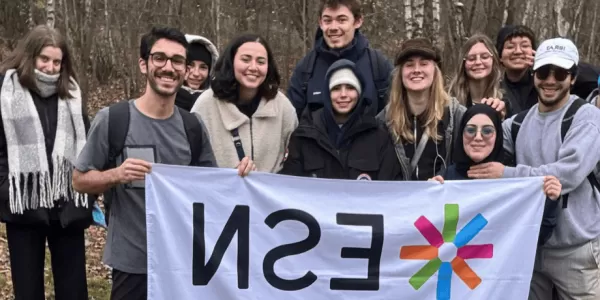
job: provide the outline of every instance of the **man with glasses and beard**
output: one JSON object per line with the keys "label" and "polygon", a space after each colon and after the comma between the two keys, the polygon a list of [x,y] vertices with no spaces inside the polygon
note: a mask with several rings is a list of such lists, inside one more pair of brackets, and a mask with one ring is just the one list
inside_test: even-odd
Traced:
{"label": "man with glasses and beard", "polygon": [[120,102],[99,111],[93,121],[88,136],[88,141],[78,157],[73,177],[73,186],[78,192],[94,194],[104,193],[105,199],[110,198],[111,209],[106,211],[110,218],[103,262],[113,268],[111,299],[143,300],[147,298],[147,268],[144,177],[151,169],[151,163],[216,167],[216,162],[204,126],[197,116],[175,106],[175,97],[184,80],[188,44],[183,33],[173,28],[154,28],[141,39],[139,66],[147,81],[145,93],[136,99]]}
{"label": "man with glasses and beard", "polygon": [[600,299],[600,237],[600,197],[597,179],[591,174],[600,159],[600,110],[569,92],[577,77],[579,57],[577,47],[569,39],[555,38],[543,42],[537,49],[533,66],[534,84],[538,94],[538,103],[529,109],[503,122],[504,149],[515,156],[516,167],[506,167],[499,163],[482,164],[471,168],[467,174],[473,178],[505,178],[553,175],[562,183],[562,195],[554,228],[550,239],[538,247],[529,299],[551,299],[552,289],[556,288],[560,299]]}

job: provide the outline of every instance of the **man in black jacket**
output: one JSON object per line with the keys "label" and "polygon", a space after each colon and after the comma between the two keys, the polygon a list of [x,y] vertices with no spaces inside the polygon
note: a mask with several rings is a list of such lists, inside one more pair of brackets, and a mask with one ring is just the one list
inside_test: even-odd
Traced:
{"label": "man in black jacket", "polygon": [[287,92],[287,96],[293,104],[300,120],[304,108],[315,110],[323,106],[328,90],[322,90],[326,72],[333,63],[340,59],[346,59],[356,64],[365,80],[362,89],[366,96],[373,100],[372,109],[376,113],[382,110],[387,103],[386,95],[393,66],[382,53],[371,48],[367,39],[359,30],[363,23],[363,17],[360,2],[356,0],[322,0],[319,12],[319,28],[316,34],[314,48],[302,59],[298,63],[292,75]]}
{"label": "man in black jacket", "polygon": [[339,60],[330,67],[326,74],[326,82],[322,89],[328,91],[325,95],[324,107],[314,111],[305,111],[298,127],[291,137],[289,145],[289,155],[283,167],[282,174],[311,177],[338,179],[377,180],[398,180],[402,178],[401,169],[390,137],[384,125],[378,124],[373,114],[365,109],[372,103],[372,99],[366,96],[363,89],[365,81],[356,68],[355,64],[348,60]]}

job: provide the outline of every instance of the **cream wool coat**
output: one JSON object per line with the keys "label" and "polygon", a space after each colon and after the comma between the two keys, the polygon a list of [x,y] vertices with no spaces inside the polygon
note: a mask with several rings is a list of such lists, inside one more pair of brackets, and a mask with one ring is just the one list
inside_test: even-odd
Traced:
{"label": "cream wool coat", "polygon": [[232,139],[231,130],[238,128],[245,155],[249,156],[253,159],[258,171],[276,173],[282,169],[287,150],[287,146],[291,135],[298,125],[298,122],[295,109],[289,100],[283,93],[279,92],[275,98],[271,100],[262,99],[251,120],[237,108],[235,104],[220,100],[215,97],[213,92],[211,88],[199,96],[190,112],[198,113],[205,124],[209,134],[212,147],[219,167],[224,168],[235,168],[239,162],[237,152]]}

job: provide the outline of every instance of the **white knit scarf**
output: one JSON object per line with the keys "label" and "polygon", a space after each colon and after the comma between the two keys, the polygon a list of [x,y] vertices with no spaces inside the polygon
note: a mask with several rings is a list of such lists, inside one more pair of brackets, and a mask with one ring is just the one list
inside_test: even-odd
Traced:
{"label": "white knit scarf", "polygon": [[[33,210],[40,207],[51,208],[55,205],[54,201],[63,198],[67,201],[71,199],[75,202],[75,206],[88,206],[87,196],[74,191],[71,184],[73,167],[75,161],[86,141],[85,127],[83,122],[81,92],[76,82],[71,79],[71,99],[59,99],[58,104],[56,132],[52,157],[53,172],[50,174],[45,143],[45,138],[39,115],[29,90],[21,86],[16,71],[12,69],[6,72],[0,93],[0,108],[7,145],[9,169],[9,185],[10,209],[12,213],[21,214],[26,210]],[[36,75],[36,83],[41,97],[46,97],[55,93],[59,75],[47,75],[38,71]]]}

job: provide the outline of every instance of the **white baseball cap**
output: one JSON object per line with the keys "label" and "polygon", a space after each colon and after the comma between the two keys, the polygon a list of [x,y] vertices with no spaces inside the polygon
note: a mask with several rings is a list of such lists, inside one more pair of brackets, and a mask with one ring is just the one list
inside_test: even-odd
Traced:
{"label": "white baseball cap", "polygon": [[569,69],[579,64],[579,55],[577,47],[571,40],[563,38],[554,38],[545,41],[539,46],[535,54],[534,64],[533,69],[534,71],[543,66],[548,65],[553,65],[565,69]]}

